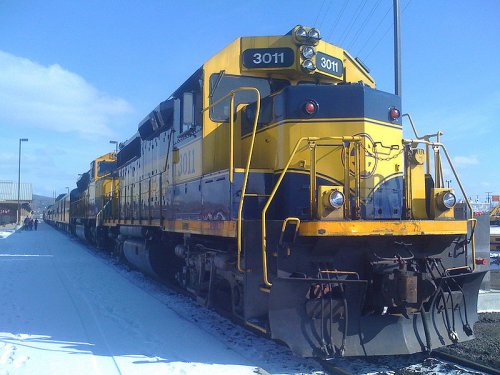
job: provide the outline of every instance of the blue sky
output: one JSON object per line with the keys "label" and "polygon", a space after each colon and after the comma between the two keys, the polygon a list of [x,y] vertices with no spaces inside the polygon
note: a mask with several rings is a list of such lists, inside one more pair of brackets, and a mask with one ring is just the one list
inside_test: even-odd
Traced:
{"label": "blue sky", "polygon": [[[392,41],[392,0],[245,1],[225,0],[201,1],[129,1],[0,0],[0,180],[17,180],[18,138],[29,138],[22,151],[22,182],[32,182],[34,193],[50,196],[74,187],[78,174],[84,172],[92,159],[113,149],[108,140],[124,141],[133,134],[142,118],[186,79],[212,55],[239,36],[284,34],[297,24],[319,27],[324,39],[360,57],[370,69],[379,89],[394,92]],[[500,99],[500,22],[500,1],[402,0],[402,85],[403,111],[411,113],[421,134],[440,131],[470,196],[484,200],[488,191],[500,195],[500,180],[498,174]],[[459,188],[454,177],[448,174],[452,187]],[[405,137],[411,137],[410,124],[406,124]]]}

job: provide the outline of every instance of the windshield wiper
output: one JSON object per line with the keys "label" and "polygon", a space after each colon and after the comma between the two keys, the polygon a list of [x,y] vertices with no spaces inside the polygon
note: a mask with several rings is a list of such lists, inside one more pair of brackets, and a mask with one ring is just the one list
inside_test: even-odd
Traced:
{"label": "windshield wiper", "polygon": [[209,95],[209,98],[212,98],[213,95],[223,77],[225,73],[225,70],[221,70],[218,75],[217,79],[214,84]]}

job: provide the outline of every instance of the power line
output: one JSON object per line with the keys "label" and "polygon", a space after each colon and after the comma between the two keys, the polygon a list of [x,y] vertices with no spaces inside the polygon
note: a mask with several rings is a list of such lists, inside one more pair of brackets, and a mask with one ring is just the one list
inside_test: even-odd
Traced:
{"label": "power line", "polygon": [[348,0],[345,0],[341,9],[338,16],[337,17],[329,34],[328,35],[328,39],[330,39],[335,29],[340,22],[347,6],[348,2]]}
{"label": "power line", "polygon": [[[373,47],[370,51],[363,59],[363,60],[367,60],[367,59],[375,49],[385,37],[393,25],[391,23],[382,36]],[[403,14],[411,2],[413,0],[409,0],[408,2],[402,11]]]}
{"label": "power line", "polygon": [[320,16],[322,13],[321,11],[326,1],[327,0],[323,0],[323,1],[319,9],[318,14],[315,21],[314,26],[318,24],[318,20]]}
{"label": "power line", "polygon": [[330,10],[333,0],[330,2],[329,2],[324,12],[323,11],[323,16],[320,22],[319,27],[321,28],[325,19],[327,16]]}
{"label": "power line", "polygon": [[376,27],[375,28],[371,34],[370,32],[370,36],[363,45],[357,55],[360,55],[361,53],[365,48],[376,33],[389,13],[392,8],[392,6],[389,6],[389,7],[384,15],[380,20]]}
{"label": "power line", "polygon": [[358,7],[355,12],[355,14],[352,20],[346,30],[342,36],[340,43],[341,44],[343,44],[343,42],[349,34],[354,24],[355,24],[365,5],[367,0],[363,0]]}
{"label": "power line", "polygon": [[358,38],[361,34],[367,25],[369,20],[381,3],[380,1],[376,1],[374,5],[371,10],[365,18],[361,26],[358,30],[354,37],[352,42],[351,47],[353,49],[356,42]]}

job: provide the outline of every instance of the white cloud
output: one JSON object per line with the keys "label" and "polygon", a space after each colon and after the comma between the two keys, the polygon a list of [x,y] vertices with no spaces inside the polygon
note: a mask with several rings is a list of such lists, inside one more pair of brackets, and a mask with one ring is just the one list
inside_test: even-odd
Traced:
{"label": "white cloud", "polygon": [[473,155],[471,156],[457,156],[453,157],[454,164],[457,166],[463,166],[478,165],[479,163],[477,156]]}
{"label": "white cloud", "polygon": [[60,132],[75,132],[84,136],[90,136],[94,135],[107,136],[112,135],[111,123],[116,117],[131,112],[131,106],[123,99],[110,96],[98,90],[78,75],[68,71],[57,65],[43,66],[28,59],[19,57],[0,51],[0,121],[11,126],[27,126]]}

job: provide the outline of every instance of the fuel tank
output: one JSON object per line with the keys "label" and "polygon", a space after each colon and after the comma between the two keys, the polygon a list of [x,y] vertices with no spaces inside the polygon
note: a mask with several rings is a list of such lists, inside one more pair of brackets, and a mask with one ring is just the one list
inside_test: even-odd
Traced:
{"label": "fuel tank", "polygon": [[83,225],[76,225],[75,228],[75,233],[77,237],[85,241],[86,241],[85,228],[85,226]]}
{"label": "fuel tank", "polygon": [[135,238],[124,240],[123,247],[123,253],[128,262],[141,271],[156,278],[161,278],[165,276],[167,265],[167,250],[162,248],[161,243],[156,243],[153,241],[147,241],[143,239]]}

